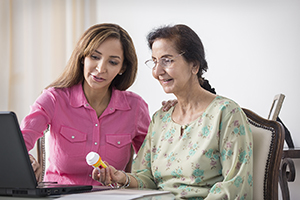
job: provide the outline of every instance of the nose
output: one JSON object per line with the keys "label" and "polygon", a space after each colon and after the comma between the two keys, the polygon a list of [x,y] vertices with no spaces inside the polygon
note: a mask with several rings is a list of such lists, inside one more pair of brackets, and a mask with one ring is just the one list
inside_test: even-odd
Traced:
{"label": "nose", "polygon": [[106,68],[105,64],[101,61],[100,61],[97,63],[96,70],[100,73],[106,72]]}
{"label": "nose", "polygon": [[152,74],[154,78],[158,79],[159,75],[161,75],[165,73],[164,67],[162,67],[161,62],[157,62],[156,66],[152,69]]}

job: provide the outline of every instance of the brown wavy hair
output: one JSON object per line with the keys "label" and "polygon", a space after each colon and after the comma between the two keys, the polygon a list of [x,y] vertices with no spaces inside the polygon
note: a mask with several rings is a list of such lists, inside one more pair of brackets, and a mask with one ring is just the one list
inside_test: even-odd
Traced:
{"label": "brown wavy hair", "polygon": [[65,88],[70,87],[79,83],[84,80],[83,67],[83,62],[84,58],[92,54],[99,46],[103,42],[108,38],[115,38],[120,40],[123,49],[124,59],[122,67],[123,71],[122,75],[117,75],[113,80],[110,87],[114,87],[119,90],[125,90],[129,88],[134,82],[136,77],[137,71],[137,57],[134,45],[132,40],[128,33],[121,27],[119,25],[106,23],[95,25],[86,30],[82,36],[79,40],[62,74],[53,82],[48,86],[46,88],[52,87],[57,88]]}

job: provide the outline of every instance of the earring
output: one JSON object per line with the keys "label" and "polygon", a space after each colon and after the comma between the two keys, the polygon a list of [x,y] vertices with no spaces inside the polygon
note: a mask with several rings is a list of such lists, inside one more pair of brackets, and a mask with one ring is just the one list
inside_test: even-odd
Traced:
{"label": "earring", "polygon": [[122,75],[122,73],[119,73],[119,75]]}

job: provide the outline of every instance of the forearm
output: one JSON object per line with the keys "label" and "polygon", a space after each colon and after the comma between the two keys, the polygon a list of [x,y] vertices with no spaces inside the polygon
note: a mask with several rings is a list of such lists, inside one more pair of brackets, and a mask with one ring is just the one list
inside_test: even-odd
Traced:
{"label": "forearm", "polygon": [[124,174],[124,178],[122,178],[122,179],[119,183],[120,186],[126,188],[137,188],[139,187],[138,182],[134,176],[133,176],[129,173],[124,172],[122,171]]}

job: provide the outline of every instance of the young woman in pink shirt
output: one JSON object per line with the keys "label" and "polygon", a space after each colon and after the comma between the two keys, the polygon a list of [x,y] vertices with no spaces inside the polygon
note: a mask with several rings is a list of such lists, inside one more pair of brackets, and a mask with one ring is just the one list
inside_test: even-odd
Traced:
{"label": "young woman in pink shirt", "polygon": [[[134,46],[131,38],[125,30],[116,24],[99,24],[91,27],[84,33],[78,42],[64,71],[60,77],[48,86],[32,105],[30,112],[22,121],[21,128],[28,151],[32,149],[38,138],[43,136],[43,132],[49,125],[50,131],[49,144],[50,148],[49,155],[49,166],[46,170],[44,181],[53,181],[63,184],[76,184],[99,185],[100,183],[91,178],[92,167],[86,164],[85,156],[91,151],[98,152],[103,160],[107,161],[117,169],[129,172],[131,168],[133,153],[138,151],[147,132],[150,121],[149,113],[147,104],[140,96],[125,90],[132,85],[136,77],[137,69],[137,58]],[[41,170],[35,159],[31,156],[37,179],[41,174]]]}

